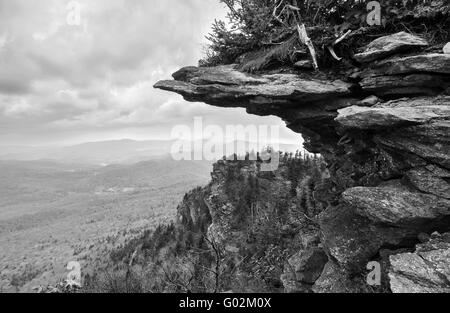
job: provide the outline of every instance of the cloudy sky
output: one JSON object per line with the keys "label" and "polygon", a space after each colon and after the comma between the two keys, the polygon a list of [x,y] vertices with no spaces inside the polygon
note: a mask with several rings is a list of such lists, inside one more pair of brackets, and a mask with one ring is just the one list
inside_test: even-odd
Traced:
{"label": "cloudy sky", "polygon": [[[139,140],[150,139],[169,139],[174,126],[181,124],[192,125],[194,117],[202,116],[206,124],[245,124],[283,125],[279,119],[250,116],[240,109],[219,109],[202,104],[185,102],[180,96],[153,89],[153,85],[157,80],[170,78],[172,73],[184,65],[195,65],[202,56],[206,42],[204,36],[209,32],[212,21],[225,15],[225,8],[216,0],[80,0],[76,2],[63,0],[0,0],[0,145],[47,145],[60,144],[67,145],[90,141],[97,141],[127,138]],[[281,134],[283,142],[299,141],[299,137],[283,127]]]}

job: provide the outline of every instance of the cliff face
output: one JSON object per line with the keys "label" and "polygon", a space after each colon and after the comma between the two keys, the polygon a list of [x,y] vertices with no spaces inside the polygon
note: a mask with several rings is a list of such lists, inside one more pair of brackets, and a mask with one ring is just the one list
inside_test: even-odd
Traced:
{"label": "cliff face", "polygon": [[[236,292],[279,292],[283,290],[309,292],[321,274],[328,259],[326,254],[320,246],[319,227],[309,219],[324,209],[321,203],[313,201],[311,190],[321,177],[319,170],[321,159],[289,158],[285,157],[276,171],[268,173],[260,170],[260,163],[251,161],[220,161],[214,165],[211,182],[208,186],[195,190],[188,194],[178,208],[178,229],[198,237],[207,236],[220,252],[220,291],[232,290]],[[298,179],[292,175],[295,164],[302,168],[302,173]],[[292,180],[301,181],[295,193]],[[198,247],[200,242],[193,243]]]}
{"label": "cliff face", "polygon": [[[448,236],[440,236],[436,233],[450,232],[450,54],[443,53],[442,47],[431,47],[422,39],[402,32],[377,39],[355,55],[354,66],[338,71],[315,73],[304,71],[277,72],[252,75],[237,71],[233,65],[210,68],[187,67],[175,73],[173,81],[161,81],[154,87],[182,94],[187,101],[199,101],[222,107],[245,107],[250,114],[280,116],[289,128],[303,135],[306,141],[305,148],[314,153],[320,153],[325,159],[331,176],[324,184],[327,188],[316,193],[316,199],[329,205],[320,215],[320,241],[329,261],[319,276],[309,280],[316,292],[343,292],[362,291],[364,282],[354,280],[365,272],[367,264],[373,260],[380,261],[385,280],[390,279],[390,287],[393,292],[412,291],[450,291],[450,252]],[[308,271],[301,267],[296,273],[300,276]],[[299,250],[300,254],[315,255],[310,251]]]}

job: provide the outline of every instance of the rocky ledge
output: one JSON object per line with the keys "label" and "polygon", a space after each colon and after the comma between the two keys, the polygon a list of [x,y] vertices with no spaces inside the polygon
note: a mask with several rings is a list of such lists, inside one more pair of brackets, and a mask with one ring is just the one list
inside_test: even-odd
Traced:
{"label": "rocky ledge", "polygon": [[[158,82],[154,87],[179,93],[188,101],[197,101],[224,107],[245,107],[250,114],[278,116],[286,121],[287,126],[305,137],[305,146],[310,152],[322,154],[326,160],[331,176],[325,183],[327,191],[316,192],[316,199],[327,204],[327,209],[320,214],[321,246],[328,257],[328,263],[321,274],[304,273],[316,292],[350,292],[366,290],[365,282],[354,279],[366,273],[367,263],[378,260],[382,266],[384,284],[393,292],[449,292],[450,255],[447,236],[435,234],[450,232],[450,55],[441,47],[429,47],[425,40],[409,34],[400,33],[377,39],[354,56],[357,65],[344,75],[335,73],[312,73],[308,71],[292,71],[288,73],[267,73],[256,75],[239,72],[234,65],[207,68],[187,67],[174,74],[174,80]],[[300,263],[308,264],[303,255],[321,255],[318,251],[298,251]],[[299,272],[308,266],[297,266]]]}

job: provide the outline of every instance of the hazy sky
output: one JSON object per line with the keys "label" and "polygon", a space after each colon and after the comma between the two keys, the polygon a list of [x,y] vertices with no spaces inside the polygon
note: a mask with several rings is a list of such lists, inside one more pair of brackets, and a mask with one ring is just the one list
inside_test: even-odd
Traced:
{"label": "hazy sky", "polygon": [[[202,116],[207,124],[283,124],[278,118],[264,118],[247,115],[242,109],[219,109],[204,104],[185,102],[180,96],[153,89],[153,85],[157,80],[170,78],[172,73],[184,65],[195,65],[202,56],[206,41],[204,37],[209,31],[214,18],[222,18],[226,12],[223,6],[216,0],[80,0],[80,25],[70,25],[78,22],[71,2],[63,0],[0,0],[0,144],[32,144],[36,145],[63,144],[126,138],[137,139],[168,139],[174,126],[180,124],[191,125],[195,116]],[[300,138],[285,128],[282,132],[282,140],[292,142]]]}

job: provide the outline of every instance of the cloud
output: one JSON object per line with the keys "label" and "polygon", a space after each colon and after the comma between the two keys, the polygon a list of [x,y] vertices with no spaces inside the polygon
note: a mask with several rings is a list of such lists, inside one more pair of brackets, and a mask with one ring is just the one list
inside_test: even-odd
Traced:
{"label": "cloud", "polygon": [[153,85],[157,80],[170,78],[172,72],[185,65],[195,65],[202,56],[203,47],[206,43],[204,36],[209,32],[211,23],[225,14],[224,7],[216,0],[78,0],[80,16],[79,25],[71,25],[73,7],[67,7],[71,1],[51,0],[32,1],[26,0],[0,0],[0,140],[27,138],[36,141],[51,141],[56,132],[60,139],[82,133],[95,140],[97,133],[108,131],[120,134],[120,129],[135,127],[154,129],[155,137],[164,137],[175,124],[189,123],[194,116],[205,116],[213,123],[256,121],[241,110],[237,111],[218,109],[205,105],[185,102],[179,96],[153,89]]}

